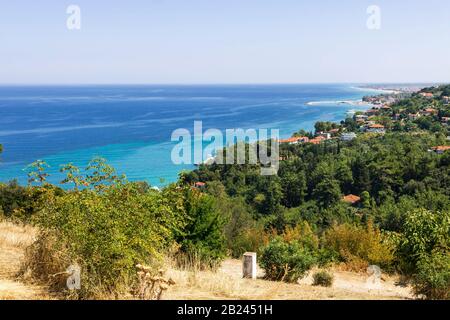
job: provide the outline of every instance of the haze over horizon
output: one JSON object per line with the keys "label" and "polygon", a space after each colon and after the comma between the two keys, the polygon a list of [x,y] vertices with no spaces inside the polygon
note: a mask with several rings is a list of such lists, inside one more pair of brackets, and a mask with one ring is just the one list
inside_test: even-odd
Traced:
{"label": "haze over horizon", "polygon": [[[212,2],[205,0],[137,0],[125,3],[111,3],[105,0],[43,1],[32,3],[22,0],[2,4],[0,12],[0,84],[253,84],[350,83],[450,83],[450,2],[445,0],[420,1],[354,0],[336,1],[262,0],[221,0]],[[77,5],[81,10],[81,30],[69,30],[65,24],[69,16],[66,11],[69,5]],[[373,4],[381,9],[380,30],[370,30],[366,24],[371,14],[366,11]]]}

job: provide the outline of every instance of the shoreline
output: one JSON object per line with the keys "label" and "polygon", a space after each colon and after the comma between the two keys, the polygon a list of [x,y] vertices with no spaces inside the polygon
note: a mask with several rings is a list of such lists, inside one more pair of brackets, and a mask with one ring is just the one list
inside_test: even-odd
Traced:
{"label": "shoreline", "polygon": [[[375,106],[373,104],[365,102],[361,99],[347,100],[340,100],[318,101],[311,101],[306,103],[308,106],[336,104],[342,104],[352,106],[371,107]],[[399,90],[389,89],[385,88],[373,87],[367,86],[369,87],[357,86],[351,86],[348,88],[355,90],[370,92],[371,91],[376,92],[380,94],[399,94],[405,91]]]}
{"label": "shoreline", "polygon": [[370,86],[365,87],[363,86],[352,86],[351,88],[358,90],[365,91],[370,91],[377,92],[380,94],[399,94],[404,92],[406,92],[400,89],[396,89],[380,87]]}
{"label": "shoreline", "polygon": [[368,106],[368,107],[372,106],[372,104],[362,101],[362,99],[358,99],[360,100],[347,100],[327,101],[315,101],[307,102],[306,105],[311,106],[331,105],[332,104],[342,104],[352,106]]}
{"label": "shoreline", "polygon": [[[151,172],[148,176],[146,173],[140,174],[141,167],[130,167],[137,161],[129,161],[125,163],[124,170],[132,168],[132,172],[126,172],[121,170],[122,164],[117,165],[117,161],[114,159],[110,161],[111,165],[115,166],[118,172],[126,174],[130,181],[145,181],[149,183],[153,186],[165,186],[177,180],[179,173],[185,170],[190,171],[197,169],[191,166],[178,168],[169,167],[165,167],[161,175]],[[345,113],[352,111],[352,107],[359,108],[370,108],[371,105],[362,101],[362,96],[358,100],[354,100],[328,101],[321,101],[304,103],[308,106],[319,105],[326,103],[337,104],[341,104],[341,109],[346,109],[342,115],[338,117],[334,117],[332,121],[338,123],[346,118]],[[77,163],[83,160],[83,163],[88,162],[89,158],[84,161],[86,154],[86,148],[81,150],[74,150],[71,157],[76,157]],[[290,137],[297,131],[306,128],[301,123],[294,126],[290,126],[286,128],[286,137]],[[96,154],[103,154],[106,152],[114,154],[116,148],[105,150],[105,148],[109,148],[109,146],[92,147]],[[63,153],[53,154],[43,159],[51,163],[57,160],[61,157],[67,155],[67,152],[61,152]],[[8,166],[8,168],[4,168],[5,162],[1,167],[6,170],[2,176],[5,180],[2,179],[5,183],[11,180],[6,178],[10,170],[13,174],[16,166]],[[15,174],[12,179],[17,178],[22,184],[26,184],[26,179],[21,167],[19,176]],[[56,183],[59,179],[58,172],[50,171],[54,178],[52,182]],[[118,149],[128,148],[128,144],[116,144]],[[326,119],[314,119],[314,123],[318,121],[326,121]],[[159,149],[161,157],[163,152],[171,152]],[[161,177],[166,181],[162,183],[158,182]],[[355,87],[347,86],[347,88],[355,89]],[[149,147],[145,142],[144,148]],[[83,164],[77,164],[82,168]],[[357,93],[356,98],[358,97],[359,93]]]}

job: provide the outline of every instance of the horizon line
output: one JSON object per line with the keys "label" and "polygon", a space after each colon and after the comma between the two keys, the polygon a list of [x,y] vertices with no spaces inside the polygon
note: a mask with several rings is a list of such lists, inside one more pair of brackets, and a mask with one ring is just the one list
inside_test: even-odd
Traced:
{"label": "horizon line", "polygon": [[163,83],[165,82],[157,83],[81,83],[0,83],[0,87],[15,86],[232,86],[239,85],[237,86],[251,85],[255,86],[262,85],[260,86],[269,85],[437,85],[450,84],[450,81],[446,82],[436,81],[437,82],[432,81],[396,82],[391,82],[386,82],[284,82],[286,83],[278,82],[266,82],[268,83],[260,82],[255,83],[249,82],[235,83],[231,82],[203,83]]}

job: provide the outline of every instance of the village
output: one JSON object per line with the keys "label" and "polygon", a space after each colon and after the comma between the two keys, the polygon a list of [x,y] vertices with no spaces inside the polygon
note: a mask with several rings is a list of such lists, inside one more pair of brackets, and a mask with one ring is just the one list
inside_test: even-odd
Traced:
{"label": "village", "polygon": [[[403,108],[396,104],[402,100],[403,94],[383,95],[369,97],[365,97],[364,101],[368,102],[373,106],[365,111],[355,113],[340,124],[328,123],[330,130],[316,130],[314,137],[306,136],[298,136],[295,134],[291,138],[279,140],[280,144],[287,144],[291,145],[304,144],[313,144],[317,145],[329,140],[351,141],[356,138],[360,134],[384,134],[390,131],[413,131],[422,129],[418,123],[422,119],[440,128],[447,128],[450,121],[450,116],[448,116],[448,111],[450,104],[450,96],[437,96],[430,92],[420,92],[416,94],[419,100],[429,100],[429,104],[423,103],[424,107],[412,111],[413,108],[407,106]],[[450,146],[434,146],[429,150],[439,153],[449,150]],[[441,107],[436,106],[436,100],[440,102]]]}
{"label": "village", "polygon": [[[289,145],[309,144],[318,145],[324,143],[333,141],[344,142],[349,142],[355,139],[360,135],[383,135],[390,131],[405,131],[407,132],[420,131],[420,129],[430,129],[434,126],[435,131],[442,130],[447,130],[447,141],[450,140],[448,133],[450,97],[445,95],[422,91],[411,94],[409,93],[397,93],[393,94],[364,97],[363,101],[370,103],[372,107],[366,111],[360,112],[356,112],[340,124],[332,123],[317,123],[315,135],[305,136],[295,134],[291,138],[279,140],[280,144]],[[419,101],[419,108],[409,106],[401,107],[398,103],[404,99],[405,94],[414,97]],[[353,194],[343,195],[342,201],[351,205],[356,205],[362,201],[361,197]],[[450,149],[450,145],[433,146],[427,151],[438,154],[443,154]],[[280,161],[288,160],[289,156],[281,155]],[[317,130],[321,128],[328,127],[328,130]]]}

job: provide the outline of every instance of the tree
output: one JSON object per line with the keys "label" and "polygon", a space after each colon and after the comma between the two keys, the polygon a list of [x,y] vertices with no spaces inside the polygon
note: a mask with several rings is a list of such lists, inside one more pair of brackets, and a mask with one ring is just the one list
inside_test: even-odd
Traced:
{"label": "tree", "polygon": [[363,207],[364,208],[370,208],[371,206],[371,200],[369,192],[365,191],[361,193],[361,203]]}
{"label": "tree", "polygon": [[284,205],[289,208],[299,206],[303,202],[307,192],[306,180],[305,176],[303,172],[296,173],[292,172],[288,172],[283,176],[282,183],[282,187],[284,198],[283,196],[284,201]]}
{"label": "tree", "polygon": [[313,196],[315,197],[322,208],[326,208],[339,201],[342,196],[338,180],[327,178],[317,184],[313,192]]}
{"label": "tree", "polygon": [[221,260],[225,257],[226,249],[226,243],[223,229],[225,222],[224,218],[217,210],[216,203],[213,197],[194,190],[186,190],[184,205],[187,218],[187,224],[178,234],[176,238],[177,242],[180,243],[182,252],[187,255],[189,260],[196,260],[204,266],[212,267],[216,267]]}

